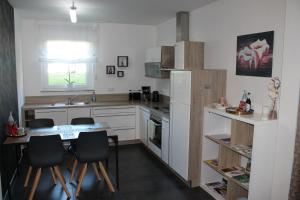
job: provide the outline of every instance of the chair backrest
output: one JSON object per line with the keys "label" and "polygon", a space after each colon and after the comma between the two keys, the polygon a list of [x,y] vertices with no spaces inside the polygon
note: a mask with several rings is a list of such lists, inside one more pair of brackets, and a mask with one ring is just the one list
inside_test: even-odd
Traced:
{"label": "chair backrest", "polygon": [[32,129],[37,128],[49,128],[54,126],[54,122],[53,119],[42,118],[40,119],[35,119],[28,122],[28,127]]}
{"label": "chair backrest", "polygon": [[64,151],[64,149],[62,141],[60,135],[49,135],[45,136],[31,136],[30,139],[28,147],[28,154],[31,162],[41,162],[41,160],[45,160],[45,163],[50,162],[54,154],[55,158],[57,158],[57,157],[61,159],[61,161],[63,161]]}
{"label": "chair backrest", "polygon": [[99,156],[104,158],[108,158],[109,152],[109,144],[108,140],[107,131],[99,131],[95,132],[81,132],[79,135],[77,143],[77,153],[82,154],[83,151],[85,155],[92,155],[99,154]]}
{"label": "chair backrest", "polygon": [[81,118],[73,118],[71,121],[71,125],[80,125],[89,124],[93,124],[95,123],[93,118],[83,117]]}

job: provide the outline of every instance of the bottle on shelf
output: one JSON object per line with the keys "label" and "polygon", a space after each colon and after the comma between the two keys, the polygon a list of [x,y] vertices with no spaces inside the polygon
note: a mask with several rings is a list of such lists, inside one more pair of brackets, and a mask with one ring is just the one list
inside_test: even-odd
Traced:
{"label": "bottle on shelf", "polygon": [[10,111],[10,114],[8,118],[8,124],[12,126],[14,123],[14,119],[12,115],[12,111]]}
{"label": "bottle on shelf", "polygon": [[246,112],[249,112],[251,109],[251,101],[250,97],[251,93],[249,92],[248,91],[246,102]]}
{"label": "bottle on shelf", "polygon": [[96,94],[94,90],[92,96],[91,100],[92,102],[96,102]]}
{"label": "bottle on shelf", "polygon": [[247,93],[245,89],[242,96],[242,98],[239,105],[239,109],[244,110],[246,110],[246,107]]}

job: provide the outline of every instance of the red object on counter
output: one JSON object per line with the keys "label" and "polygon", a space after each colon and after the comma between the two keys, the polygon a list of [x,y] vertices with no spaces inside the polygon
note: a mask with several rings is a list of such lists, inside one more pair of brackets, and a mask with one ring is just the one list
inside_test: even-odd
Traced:
{"label": "red object on counter", "polygon": [[15,123],[11,124],[8,124],[6,125],[8,133],[10,136],[17,136],[18,134],[18,125]]}

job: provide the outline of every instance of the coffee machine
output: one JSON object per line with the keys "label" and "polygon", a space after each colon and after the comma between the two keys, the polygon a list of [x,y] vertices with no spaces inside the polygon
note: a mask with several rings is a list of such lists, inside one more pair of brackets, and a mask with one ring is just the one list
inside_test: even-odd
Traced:
{"label": "coffee machine", "polygon": [[145,101],[151,101],[151,87],[149,86],[142,86],[142,100]]}
{"label": "coffee machine", "polygon": [[152,94],[152,102],[159,102],[160,100],[160,96],[158,91],[153,91]]}

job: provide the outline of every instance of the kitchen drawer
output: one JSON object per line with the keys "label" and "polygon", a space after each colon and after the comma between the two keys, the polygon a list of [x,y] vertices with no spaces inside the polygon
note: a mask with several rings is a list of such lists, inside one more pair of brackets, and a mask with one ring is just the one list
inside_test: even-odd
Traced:
{"label": "kitchen drawer", "polygon": [[130,114],[132,115],[119,115],[101,116],[95,116],[94,118],[95,122],[101,123],[102,122],[107,122],[110,127],[113,128],[119,128],[124,127],[122,128],[129,127],[136,127],[135,114]]}
{"label": "kitchen drawer", "polygon": [[109,107],[102,108],[104,107],[99,107],[93,108],[92,113],[93,116],[111,115],[115,115],[130,114],[135,114],[136,112],[136,108],[131,106],[127,106],[125,107],[113,107],[107,108]]}
{"label": "kitchen drawer", "polygon": [[118,135],[118,140],[121,141],[125,141],[132,140],[136,139],[136,134],[135,129],[116,129],[112,130],[109,134],[110,135]]}

